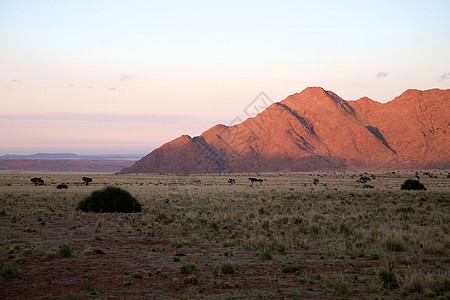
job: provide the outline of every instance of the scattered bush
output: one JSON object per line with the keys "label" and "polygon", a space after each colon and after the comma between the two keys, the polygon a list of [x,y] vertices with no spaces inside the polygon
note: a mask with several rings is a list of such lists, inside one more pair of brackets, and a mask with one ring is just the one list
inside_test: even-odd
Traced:
{"label": "scattered bush", "polygon": [[78,203],[78,209],[87,212],[102,212],[100,213],[115,212],[129,213],[132,212],[140,212],[142,205],[127,191],[117,187],[106,187],[106,188],[92,192],[92,194],[83,200]]}
{"label": "scattered bush", "polygon": [[57,187],[57,189],[68,189],[68,185],[66,184],[59,184]]}
{"label": "scattered bush", "polygon": [[426,190],[425,186],[417,180],[409,179],[407,180],[405,180],[401,187],[401,190]]}

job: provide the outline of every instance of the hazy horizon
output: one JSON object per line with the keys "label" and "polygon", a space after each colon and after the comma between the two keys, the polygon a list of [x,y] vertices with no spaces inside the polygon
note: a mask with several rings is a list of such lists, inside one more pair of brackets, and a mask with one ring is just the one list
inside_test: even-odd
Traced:
{"label": "hazy horizon", "polygon": [[244,108],[263,92],[274,101],[281,101],[287,96],[311,86],[319,86],[336,93],[346,100],[355,100],[366,96],[376,101],[387,102],[408,89],[450,88],[450,22],[447,15],[450,10],[450,1],[379,1],[373,2],[347,1],[287,1],[282,3],[271,1],[256,1],[216,3],[205,1],[184,2],[180,1],[84,1],[68,2],[7,0],[0,2],[0,124],[0,154],[32,154],[40,152],[90,154],[148,153],[153,149],[183,134],[198,135],[217,123],[228,125],[246,118]]}

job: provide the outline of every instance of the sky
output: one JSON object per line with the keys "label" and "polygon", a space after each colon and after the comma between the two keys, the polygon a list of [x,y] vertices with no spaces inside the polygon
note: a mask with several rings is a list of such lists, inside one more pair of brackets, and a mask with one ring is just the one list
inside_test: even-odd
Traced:
{"label": "sky", "polygon": [[70,152],[84,154],[148,153],[155,148],[183,134],[198,135],[217,123],[228,125],[246,118],[245,107],[263,92],[273,101],[279,101],[310,86],[320,86],[337,94],[345,100],[355,100],[365,96],[380,102],[388,102],[408,89],[450,88],[450,1],[423,0],[391,1],[154,1],[75,0],[48,1],[0,0],[0,154],[30,154],[38,152]]}

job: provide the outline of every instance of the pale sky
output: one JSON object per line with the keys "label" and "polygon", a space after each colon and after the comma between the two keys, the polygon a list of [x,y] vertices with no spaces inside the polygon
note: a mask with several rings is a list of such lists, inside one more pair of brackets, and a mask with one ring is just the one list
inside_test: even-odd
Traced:
{"label": "pale sky", "polygon": [[156,147],[183,134],[198,135],[216,123],[231,124],[236,118],[245,119],[244,108],[262,91],[274,101],[278,101],[309,86],[319,86],[333,91],[346,100],[354,100],[366,96],[376,101],[387,102],[408,89],[450,88],[450,1],[412,1],[199,1],[68,1],[0,0],[0,156],[7,153],[28,154],[39,152],[112,153],[147,153]]}

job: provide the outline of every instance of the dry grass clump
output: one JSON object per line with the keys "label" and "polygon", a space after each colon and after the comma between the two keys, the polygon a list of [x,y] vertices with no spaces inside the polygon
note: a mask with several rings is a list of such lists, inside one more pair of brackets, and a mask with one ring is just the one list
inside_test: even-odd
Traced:
{"label": "dry grass clump", "polygon": [[394,272],[393,268],[391,264],[388,264],[388,265],[382,268],[378,271],[377,276],[380,282],[384,288],[389,289],[395,289],[399,287],[397,276]]}
{"label": "dry grass clump", "polygon": [[221,273],[226,274],[234,274],[236,272],[236,268],[232,261],[222,261],[220,265],[220,269]]}
{"label": "dry grass clump", "polygon": [[401,234],[397,232],[395,232],[385,238],[384,244],[387,250],[397,252],[404,251],[405,249],[405,243],[403,238]]}
{"label": "dry grass clump", "polygon": [[183,280],[183,283],[186,284],[195,284],[199,283],[199,279],[194,275],[188,275],[190,276],[186,276]]}
{"label": "dry grass clump", "polygon": [[191,274],[196,268],[196,267],[195,263],[187,261],[184,261],[180,267],[180,272],[183,274]]}

